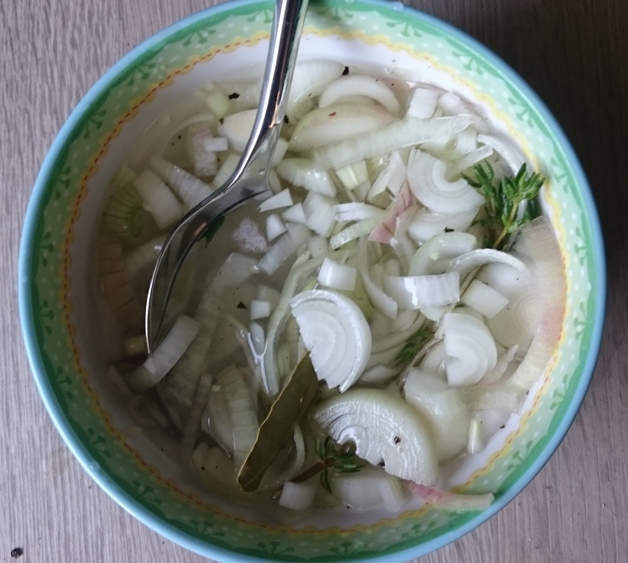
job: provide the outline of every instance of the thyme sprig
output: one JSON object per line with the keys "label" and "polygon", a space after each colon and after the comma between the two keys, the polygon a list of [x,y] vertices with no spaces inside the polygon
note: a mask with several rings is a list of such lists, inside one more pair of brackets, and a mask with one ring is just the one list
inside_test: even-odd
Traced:
{"label": "thyme sprig", "polygon": [[505,250],[509,248],[514,240],[513,236],[524,224],[540,215],[540,207],[537,197],[545,180],[543,176],[537,173],[528,174],[525,162],[514,177],[503,177],[499,182],[495,182],[494,170],[489,163],[485,162],[474,166],[475,178],[464,176],[465,180],[485,197],[484,217],[475,222],[487,229],[487,238],[485,246],[501,250]]}
{"label": "thyme sprig", "polygon": [[412,361],[428,341],[434,336],[434,332],[422,329],[419,329],[407,339],[403,347],[396,355],[393,363],[394,367],[400,367],[405,365]]}
{"label": "thyme sprig", "polygon": [[355,453],[355,446],[350,444],[343,446],[339,446],[328,436],[323,440],[317,439],[315,445],[315,451],[319,460],[292,480],[294,483],[304,482],[320,472],[320,481],[327,491],[331,493],[331,487],[329,477],[329,471],[331,470],[337,473],[353,473],[359,471],[363,466],[357,460]]}

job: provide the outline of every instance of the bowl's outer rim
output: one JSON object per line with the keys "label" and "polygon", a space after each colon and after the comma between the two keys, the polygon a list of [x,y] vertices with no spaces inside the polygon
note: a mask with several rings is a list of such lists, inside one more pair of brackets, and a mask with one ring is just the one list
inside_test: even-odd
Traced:
{"label": "bowl's outer rim", "polygon": [[[218,546],[199,541],[171,525],[166,524],[128,495],[95,464],[72,428],[61,409],[47,380],[41,355],[37,345],[32,309],[29,271],[37,228],[36,220],[41,208],[47,180],[69,137],[83,113],[117,77],[134,60],[175,33],[209,15],[215,15],[243,6],[260,3],[260,0],[232,0],[192,14],[152,35],[116,62],[90,89],[73,110],[54,140],[37,176],[26,213],[19,252],[18,277],[19,313],[28,358],[38,390],[53,422],[71,451],[91,477],[121,506],[140,521],[163,536],[197,553],[231,563],[246,561],[265,561],[265,559],[234,553]],[[606,304],[606,261],[601,227],[590,185],[575,152],[563,130],[545,104],[525,81],[501,58],[467,33],[433,16],[412,7],[385,0],[359,0],[360,3],[389,9],[402,10],[439,28],[453,37],[467,44],[500,69],[507,78],[532,101],[556,137],[577,180],[586,207],[598,266],[597,302],[589,351],[574,397],[556,431],[537,459],[509,490],[475,518],[458,528],[416,547],[369,559],[397,563],[401,563],[433,551],[463,536],[490,518],[519,494],[544,466],[563,439],[573,422],[590,384],[597,360],[602,338]]]}

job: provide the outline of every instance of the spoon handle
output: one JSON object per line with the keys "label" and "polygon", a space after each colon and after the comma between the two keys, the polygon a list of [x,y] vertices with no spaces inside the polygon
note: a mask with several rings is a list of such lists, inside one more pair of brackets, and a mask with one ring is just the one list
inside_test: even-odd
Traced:
{"label": "spoon handle", "polygon": [[267,189],[267,177],[274,148],[282,125],[300,38],[307,8],[308,0],[277,0],[276,4],[258,110],[251,135],[236,169],[227,182],[195,207],[179,221],[166,240],[158,257],[149,287],[146,304],[145,323],[148,351],[152,352],[164,335],[161,329],[166,309],[175,279],[185,258],[194,245],[225,213]]}

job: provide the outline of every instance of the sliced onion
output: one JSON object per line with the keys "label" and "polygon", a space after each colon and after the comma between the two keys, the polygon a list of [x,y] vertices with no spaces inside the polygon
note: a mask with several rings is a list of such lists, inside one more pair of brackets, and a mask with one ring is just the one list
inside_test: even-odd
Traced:
{"label": "sliced onion", "polygon": [[270,276],[309,239],[309,233],[307,228],[303,225],[290,224],[289,232],[283,235],[268,251],[259,262],[257,266],[261,271]]}
{"label": "sliced onion", "polygon": [[527,392],[539,378],[549,363],[556,350],[561,336],[566,307],[566,296],[567,290],[564,264],[559,245],[550,223],[543,217],[526,224],[522,228],[517,246],[518,250],[532,257],[540,281],[542,300],[542,313],[538,330],[523,361],[509,380],[509,384]]}
{"label": "sliced onion", "polygon": [[459,177],[461,173],[489,157],[493,154],[493,149],[488,146],[483,146],[474,150],[467,152],[461,157],[451,163],[448,168],[447,176],[451,178]]}
{"label": "sliced onion", "polygon": [[312,237],[308,242],[308,248],[311,254],[312,258],[324,257],[328,254],[329,250],[329,246],[327,239],[324,237],[318,235]]}
{"label": "sliced onion", "polygon": [[431,435],[427,426],[417,411],[400,397],[382,390],[372,389],[355,389],[325,400],[314,408],[313,417],[323,430],[336,442],[343,445],[351,442],[356,448],[356,455],[374,465],[383,463],[387,473],[402,478],[432,484],[436,482],[438,475],[438,464]]}
{"label": "sliced onion", "polygon": [[467,452],[472,455],[479,453],[484,449],[484,445],[481,434],[481,421],[477,418],[473,417],[471,421],[469,428],[467,447]]}
{"label": "sliced onion", "polygon": [[377,207],[364,203],[356,202],[354,203],[349,203],[339,204],[334,207],[335,216],[335,220],[339,222],[358,221],[370,218],[374,218],[382,221],[384,217],[384,211]]}
{"label": "sliced onion", "polygon": [[407,231],[409,235],[417,244],[421,244],[433,237],[448,230],[465,231],[469,228],[477,214],[477,210],[473,209],[472,210],[458,213],[434,213],[426,209],[419,209],[414,215],[409,223]]}
{"label": "sliced onion", "polygon": [[256,320],[261,319],[269,317],[272,310],[272,305],[270,301],[266,301],[254,299],[255,300],[251,300],[249,308],[250,310],[250,320]]}
{"label": "sliced onion", "polygon": [[406,113],[406,117],[422,119],[427,119],[432,117],[435,112],[439,96],[439,94],[437,90],[429,88],[415,88],[410,99]]}
{"label": "sliced onion", "polygon": [[292,119],[301,117],[304,113],[304,108],[310,107],[307,104],[316,97],[320,95],[327,85],[342,75],[344,69],[343,65],[334,61],[324,60],[312,60],[298,63],[295,68],[287,103],[286,113]]}
{"label": "sliced onion", "polygon": [[358,268],[365,290],[374,306],[391,319],[396,319],[398,311],[398,305],[396,301],[388,295],[372,280],[368,265],[368,260],[367,247],[368,243],[366,237],[360,237],[358,245]]}
{"label": "sliced onion", "polygon": [[426,207],[436,213],[457,213],[477,210],[484,202],[484,197],[463,179],[453,182],[446,181],[446,166],[444,162],[433,157],[427,153],[420,151],[413,151],[410,155],[408,163],[408,181],[410,188],[417,199]]}
{"label": "sliced onion", "polygon": [[196,337],[199,331],[200,325],[197,321],[185,315],[180,315],[168,333],[152,354],[150,354],[144,364],[132,372],[127,379],[128,385],[138,393],[143,393],[158,383],[178,361]]}
{"label": "sliced onion", "polygon": [[368,194],[367,198],[370,202],[377,196],[382,193],[387,189],[394,195],[398,195],[406,179],[407,172],[405,164],[401,158],[398,151],[393,151],[391,154],[385,169],[380,173],[371,188]]}
{"label": "sliced onion", "polygon": [[414,199],[406,182],[400,192],[391,203],[387,209],[385,216],[380,226],[373,230],[368,240],[375,242],[390,243],[397,234],[399,225],[406,216],[405,212],[414,213]]}
{"label": "sliced onion", "polygon": [[377,364],[372,367],[365,369],[359,380],[362,383],[366,383],[370,384],[377,383],[382,383],[388,381],[398,374],[398,370],[395,370],[387,366],[381,364]]}
{"label": "sliced onion", "polygon": [[368,235],[376,228],[379,226],[380,222],[375,216],[373,216],[353,224],[332,236],[329,242],[329,246],[334,250],[350,242],[363,236]]}
{"label": "sliced onion", "polygon": [[493,249],[481,248],[461,255],[451,261],[447,269],[447,272],[458,271],[462,280],[469,273],[483,265],[491,263],[501,263],[512,267],[520,271],[524,271],[526,267],[525,263],[511,254]]}
{"label": "sliced onion", "polygon": [[414,494],[425,501],[426,503],[437,507],[444,508],[455,511],[479,511],[487,509],[492,503],[494,499],[493,494],[483,494],[471,495],[451,493],[435,489],[435,488],[414,482],[404,481],[405,486]]}
{"label": "sliced onion", "polygon": [[277,214],[272,214],[266,218],[266,228],[267,238],[269,242],[273,240],[282,234],[286,232],[286,227],[282,220]]}
{"label": "sliced onion", "polygon": [[408,371],[403,389],[405,399],[412,405],[419,410],[428,422],[433,433],[437,456],[440,462],[445,461],[460,453],[467,443],[470,419],[467,407],[460,389],[449,387],[446,382],[434,375],[419,369],[413,368]]}
{"label": "sliced onion", "polygon": [[133,249],[124,259],[124,264],[125,270],[130,279],[135,279],[147,270],[152,268],[155,264],[158,256],[165,241],[165,235],[161,235],[144,243]]}
{"label": "sliced onion", "polygon": [[378,102],[392,114],[397,115],[400,110],[400,105],[394,93],[382,80],[370,76],[353,74],[352,75],[344,76],[331,83],[327,87],[322,93],[319,100],[319,107],[324,107],[329,106],[334,103],[343,98],[355,96],[365,96]]}
{"label": "sliced onion", "polygon": [[334,197],[336,194],[336,187],[329,175],[326,171],[316,169],[312,160],[303,158],[289,158],[283,160],[277,167],[277,174],[295,186],[302,187],[309,191],[314,191],[323,195]]}
{"label": "sliced onion", "polygon": [[456,271],[444,274],[413,276],[384,276],[384,286],[387,292],[398,304],[401,309],[419,309],[444,306],[455,303],[460,300],[459,283],[459,277]]}
{"label": "sliced onion", "polygon": [[476,279],[474,279],[461,297],[461,302],[479,312],[486,317],[492,318],[509,304],[509,299],[488,285]]}
{"label": "sliced onion", "polygon": [[348,165],[335,171],[337,176],[340,180],[345,188],[350,191],[356,189],[357,187],[370,182],[366,162],[363,160],[359,162],[351,165]]}
{"label": "sliced onion", "polygon": [[445,349],[448,357],[446,365],[447,380],[451,386],[466,386],[475,384],[485,375],[494,369],[497,359],[497,351],[493,337],[484,323],[470,315],[459,313],[448,313],[443,318],[443,329]]}
{"label": "sliced onion", "polygon": [[[351,139],[359,139],[360,136],[379,129],[393,121],[393,117],[385,109],[373,104],[336,103],[332,106],[316,109],[304,116],[298,123],[291,137],[289,147],[293,152],[306,151]],[[328,166],[319,166],[317,161],[317,168],[324,170],[332,168]],[[340,166],[332,166],[338,168],[353,162],[348,162]]]}
{"label": "sliced onion", "polygon": [[414,275],[440,274],[445,272],[452,259],[462,254],[465,254],[477,248],[477,240],[475,236],[469,233],[453,231],[441,233],[427,240],[416,252],[412,258],[409,268],[409,274]]}
{"label": "sliced onion", "polygon": [[188,156],[193,164],[194,168],[194,174],[197,176],[214,176],[217,171],[217,157],[216,153],[228,150],[228,143],[226,138],[214,138],[213,131],[211,123],[198,123],[187,128],[185,139]]}
{"label": "sliced onion", "polygon": [[481,134],[478,137],[478,141],[486,146],[490,147],[502,157],[510,169],[512,173],[516,175],[519,171],[522,165],[526,162],[520,151],[512,141],[494,134],[491,135]]}
{"label": "sliced onion", "polygon": [[425,120],[412,118],[394,122],[364,134],[317,149],[313,153],[316,165],[321,169],[338,168],[369,158],[403,148],[408,147],[442,136],[450,136],[466,128],[473,121],[467,116],[456,116],[458,117],[440,118]]}
{"label": "sliced onion", "polygon": [[297,321],[304,344],[310,352],[312,362],[319,380],[325,380],[329,388],[339,387],[340,391],[344,392],[359,378],[369,358],[372,340],[369,326],[360,309],[352,300],[341,294],[325,290],[311,290],[298,294],[290,300],[293,315]]}

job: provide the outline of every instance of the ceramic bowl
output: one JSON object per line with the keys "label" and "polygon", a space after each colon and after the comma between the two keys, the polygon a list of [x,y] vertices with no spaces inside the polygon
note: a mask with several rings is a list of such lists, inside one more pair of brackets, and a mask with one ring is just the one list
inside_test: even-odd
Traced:
{"label": "ceramic bowl", "polygon": [[540,382],[529,395],[521,415],[513,417],[480,454],[470,457],[451,478],[448,485],[469,493],[493,492],[496,501],[483,512],[460,513],[423,506],[392,515],[379,512],[322,515],[308,523],[271,520],[258,511],[217,500],[200,490],[143,435],[131,437],[123,431],[130,421],[105,383],[107,337],[99,323],[98,300],[91,264],[109,181],[140,133],[174,102],[210,80],[245,74],[263,66],[273,5],[255,0],[230,2],[193,15],[149,38],[109,70],[80,102],[57,136],[38,176],[26,218],[21,248],[19,288],[22,326],[33,373],[46,406],[65,441],[94,480],[131,514],[164,536],[196,552],[221,561],[408,561],[453,541],[491,517],[526,486],[553,453],[572,422],[590,382],[600,343],[605,295],[605,269],[600,228],[588,184],[572,148],[551,114],[525,83],[495,55],[460,31],[402,4],[371,0],[322,0],[309,8],[299,59],[329,58],[350,64],[371,65],[403,77],[432,82],[470,99],[489,113],[495,123],[516,138],[529,158],[548,178],[545,207],[558,236],[567,272],[567,308],[560,343]]}

